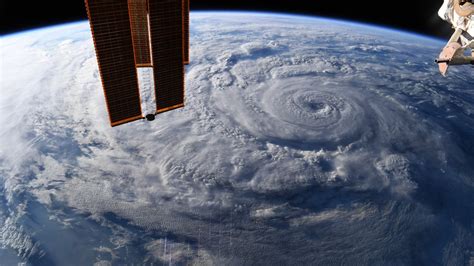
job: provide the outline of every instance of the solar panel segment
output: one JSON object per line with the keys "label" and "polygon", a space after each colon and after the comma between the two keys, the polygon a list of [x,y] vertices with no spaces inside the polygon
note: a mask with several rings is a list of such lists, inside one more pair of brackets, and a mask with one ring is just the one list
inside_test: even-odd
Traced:
{"label": "solar panel segment", "polygon": [[154,74],[156,103],[157,107],[157,114],[184,106],[184,85],[183,30],[183,0],[155,0],[149,2],[149,16],[152,57]]}
{"label": "solar panel segment", "polygon": [[111,125],[115,126],[143,118],[142,117],[140,102],[140,98],[135,61],[127,0],[86,0],[86,6],[96,51],[99,68]]}
{"label": "solar panel segment", "polygon": [[184,64],[189,64],[189,45],[190,47],[189,40],[189,0],[182,0],[183,2],[183,16],[182,14],[183,20],[183,56]]}
{"label": "solar panel segment", "polygon": [[139,67],[151,67],[152,65],[150,51],[150,43],[148,23],[148,0],[128,0],[129,8],[129,14],[131,23],[130,27],[131,27],[133,42],[133,49],[134,47],[136,66]]}

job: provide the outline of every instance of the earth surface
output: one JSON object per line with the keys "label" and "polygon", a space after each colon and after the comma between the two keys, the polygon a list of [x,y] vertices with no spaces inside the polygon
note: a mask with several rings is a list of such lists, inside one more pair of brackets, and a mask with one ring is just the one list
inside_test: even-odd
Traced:
{"label": "earth surface", "polygon": [[474,72],[470,66],[453,68],[447,78],[440,77],[433,61],[444,44],[439,40],[372,26],[326,19],[274,14],[251,13],[193,12],[191,16],[191,63],[187,68],[186,108],[158,115],[154,122],[139,121],[114,128],[109,126],[90,30],[87,21],[1,36],[0,150],[0,265],[15,265],[21,262],[33,265],[335,265],[348,264],[395,265],[474,265]]}

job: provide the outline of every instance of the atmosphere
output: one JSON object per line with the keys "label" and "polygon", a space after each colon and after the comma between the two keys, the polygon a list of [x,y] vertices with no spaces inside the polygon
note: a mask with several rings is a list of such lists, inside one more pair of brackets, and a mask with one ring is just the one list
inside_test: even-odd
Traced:
{"label": "atmosphere", "polygon": [[[308,0],[271,0],[190,0],[191,11],[200,10],[225,10],[254,11],[267,11],[283,13],[312,15],[350,20],[376,24],[412,31],[424,34],[445,37],[450,34],[450,27],[446,25],[435,15],[443,1],[407,0],[383,2],[379,1],[360,1]],[[85,1],[67,1],[53,0],[51,1],[31,1],[26,9],[22,1],[1,1],[0,8],[2,13],[0,27],[0,32],[5,34],[21,30],[60,23],[88,19],[83,6]],[[18,16],[19,12],[23,15]]]}

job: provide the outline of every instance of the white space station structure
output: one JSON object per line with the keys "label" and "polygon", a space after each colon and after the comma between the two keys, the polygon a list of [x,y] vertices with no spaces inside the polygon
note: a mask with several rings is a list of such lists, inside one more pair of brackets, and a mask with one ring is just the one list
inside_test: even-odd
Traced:
{"label": "white space station structure", "polygon": [[461,65],[470,64],[474,65],[474,0],[444,0],[444,2],[438,13],[442,19],[452,24],[453,28],[455,29],[454,33],[442,51],[439,57],[436,61],[438,63],[440,72],[444,76],[446,75],[450,65]]}

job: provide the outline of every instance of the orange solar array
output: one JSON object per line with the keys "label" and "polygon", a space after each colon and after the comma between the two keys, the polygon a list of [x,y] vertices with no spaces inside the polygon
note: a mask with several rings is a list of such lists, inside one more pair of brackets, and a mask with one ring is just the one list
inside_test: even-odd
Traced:
{"label": "orange solar array", "polygon": [[184,87],[183,42],[183,4],[182,0],[151,0],[149,3],[149,22],[152,50],[152,56],[155,84],[157,114],[184,106]]}
{"label": "orange solar array", "polygon": [[142,118],[140,96],[136,70],[127,0],[86,0],[86,5],[94,42],[105,96],[111,125],[115,126]]}
{"label": "orange solar array", "polygon": [[[185,86],[184,64],[189,64],[189,0],[85,0],[92,33],[104,92],[111,125],[115,126],[143,118],[141,110],[141,103],[137,71],[137,67],[153,67],[154,84],[155,84],[156,114],[179,108],[184,106]],[[153,120],[155,114],[148,114],[146,119]]]}
{"label": "orange solar array", "polygon": [[150,43],[148,23],[148,0],[129,0],[129,12],[131,23],[131,28],[133,40],[133,45],[135,53],[135,59],[137,67],[151,67],[152,65],[150,53]]}

